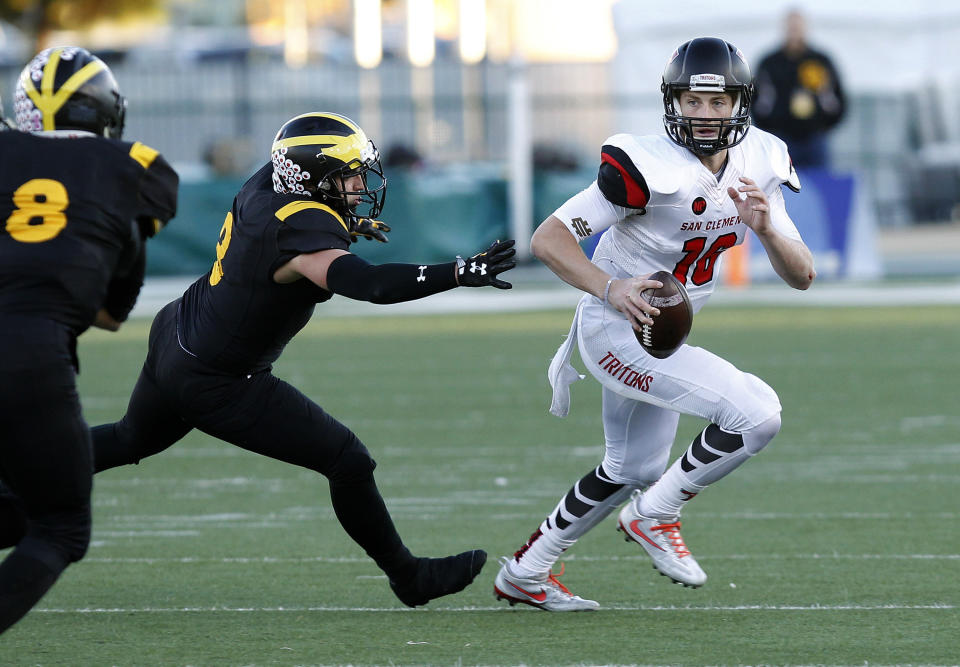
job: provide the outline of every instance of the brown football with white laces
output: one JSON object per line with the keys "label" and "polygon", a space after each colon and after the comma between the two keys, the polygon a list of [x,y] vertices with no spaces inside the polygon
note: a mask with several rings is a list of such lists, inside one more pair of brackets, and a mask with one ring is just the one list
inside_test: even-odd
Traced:
{"label": "brown football with white laces", "polygon": [[688,295],[683,285],[671,272],[659,271],[649,276],[649,279],[661,282],[663,287],[656,289],[647,289],[640,294],[649,304],[659,309],[660,314],[652,318],[654,323],[650,325],[642,324],[640,332],[635,332],[638,341],[648,354],[659,359],[667,358],[682,346],[690,332],[693,320],[693,309]]}

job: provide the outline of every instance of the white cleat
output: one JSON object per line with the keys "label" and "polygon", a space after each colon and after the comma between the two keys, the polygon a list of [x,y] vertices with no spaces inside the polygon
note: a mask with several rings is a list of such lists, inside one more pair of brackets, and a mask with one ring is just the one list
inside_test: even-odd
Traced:
{"label": "white cleat", "polygon": [[633,541],[640,545],[651,558],[655,569],[675,582],[688,587],[701,587],[708,578],[686,546],[680,532],[681,522],[676,518],[672,521],[666,522],[643,516],[637,510],[636,506],[640,498],[640,491],[635,491],[630,501],[624,506],[619,515],[619,530],[625,533],[627,541]]}
{"label": "white cleat", "polygon": [[534,578],[524,578],[516,576],[510,569],[510,561],[506,557],[501,559],[502,565],[494,581],[494,596],[499,600],[507,600],[511,606],[522,603],[547,611],[561,612],[566,611],[586,611],[598,609],[599,605],[596,601],[584,599],[571,593],[557,578],[563,571],[557,576],[551,572]]}

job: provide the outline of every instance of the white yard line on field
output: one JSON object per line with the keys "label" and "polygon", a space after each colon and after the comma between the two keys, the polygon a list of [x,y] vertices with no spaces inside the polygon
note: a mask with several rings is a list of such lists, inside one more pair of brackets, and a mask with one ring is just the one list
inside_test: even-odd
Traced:
{"label": "white yard line on field", "polygon": [[[213,606],[207,607],[134,607],[112,608],[36,608],[31,613],[82,614],[176,613],[245,613],[364,612],[391,612],[414,613],[499,611],[509,611],[510,606],[495,606],[422,609],[336,606],[244,607]],[[928,604],[837,605],[731,605],[680,606],[666,605],[613,605],[602,608],[609,611],[703,612],[772,611],[881,611],[895,610],[950,611],[958,609],[957,605],[932,603]]]}
{"label": "white yard line on field", "polygon": [[[325,506],[314,508],[299,508],[294,510],[263,514],[249,513],[230,513],[211,515],[121,515],[105,516],[100,519],[100,525],[114,529],[133,524],[143,530],[166,530],[173,524],[179,527],[189,524],[201,524],[205,527],[231,527],[262,526],[270,522],[310,521],[332,517],[334,510]],[[862,521],[867,520],[898,521],[922,517],[913,513],[816,512],[804,513],[774,512],[732,512],[728,513],[703,513],[690,516],[699,519],[744,521],[795,520],[845,520]],[[433,499],[413,507],[398,506],[388,499],[393,514],[408,520],[436,520],[438,514],[451,514],[436,506],[440,499]],[[952,521],[960,518],[960,512],[937,512],[922,515],[923,519]],[[518,512],[510,514],[496,513],[496,520],[523,519],[539,515],[532,512]],[[461,498],[458,506],[484,506],[484,502],[468,502]]]}
{"label": "white yard line on field", "polygon": [[[322,307],[324,316],[353,316],[457,313],[480,312],[514,312],[574,308],[583,292],[552,278],[547,271],[517,270],[513,290],[459,290],[438,294],[426,299],[385,306],[339,298],[330,301]],[[776,283],[753,285],[744,289],[720,287],[711,298],[711,306],[729,305],[826,306],[887,305],[891,304],[940,305],[960,303],[960,285],[954,277],[935,282],[902,284],[879,283],[864,285],[841,282],[821,282],[809,291],[797,291]],[[166,303],[180,296],[193,280],[185,278],[151,278],[146,281],[137,304],[132,313],[133,317],[152,317]]]}
{"label": "white yard line on field", "polygon": [[[363,557],[327,557],[323,556],[305,557],[216,557],[186,556],[184,557],[88,557],[83,559],[83,563],[120,564],[293,564],[325,563],[344,564],[371,563],[370,559]],[[949,561],[960,560],[960,554],[773,554],[736,554],[699,556],[698,560],[710,561],[729,560],[928,560],[932,561],[943,560]],[[593,562],[644,561],[648,556],[642,554],[627,556],[581,556],[571,555],[564,557],[564,561]]]}

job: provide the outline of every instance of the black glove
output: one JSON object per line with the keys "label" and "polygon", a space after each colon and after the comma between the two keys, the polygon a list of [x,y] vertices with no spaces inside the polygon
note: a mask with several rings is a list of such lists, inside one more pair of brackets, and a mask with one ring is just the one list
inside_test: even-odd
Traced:
{"label": "black glove", "polygon": [[388,238],[384,232],[391,232],[391,228],[384,222],[365,218],[357,222],[351,223],[351,243],[358,241],[361,236],[369,240],[375,240],[384,243],[388,243]]}
{"label": "black glove", "polygon": [[499,289],[511,289],[513,284],[498,279],[497,275],[515,267],[516,263],[513,258],[515,254],[514,243],[513,239],[505,241],[495,241],[488,249],[465,260],[461,256],[456,257],[457,269],[456,275],[459,286],[474,287],[492,286]]}
{"label": "black glove", "polygon": [[153,236],[166,225],[158,219],[141,216],[136,219],[141,239],[145,239],[153,237]]}

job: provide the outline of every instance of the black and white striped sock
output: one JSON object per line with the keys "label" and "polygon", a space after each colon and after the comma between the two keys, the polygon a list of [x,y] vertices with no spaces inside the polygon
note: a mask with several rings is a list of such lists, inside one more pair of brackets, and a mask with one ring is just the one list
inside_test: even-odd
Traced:
{"label": "black and white striped sock", "polygon": [[629,495],[633,488],[612,481],[601,465],[584,476],[573,486],[530,538],[514,555],[514,571],[521,576],[543,573],[550,570],[561,554],[623,502]]}

